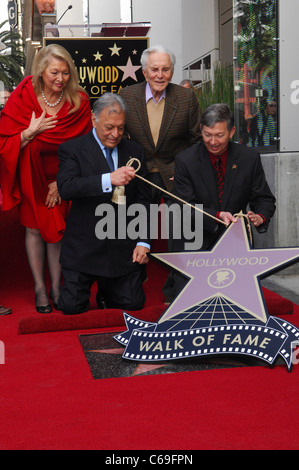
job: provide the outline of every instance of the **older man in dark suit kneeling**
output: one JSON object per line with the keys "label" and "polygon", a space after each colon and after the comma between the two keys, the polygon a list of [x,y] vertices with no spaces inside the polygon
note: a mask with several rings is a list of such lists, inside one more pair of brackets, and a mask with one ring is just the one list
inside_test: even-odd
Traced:
{"label": "older man in dark suit kneeling", "polygon": [[[72,202],[62,242],[61,261],[64,280],[61,290],[58,308],[66,314],[76,314],[86,311],[89,307],[90,287],[95,282],[99,283],[97,299],[101,308],[118,308],[128,310],[139,310],[144,306],[145,296],[142,286],[143,272],[142,265],[148,262],[147,254],[150,249],[149,234],[149,216],[150,194],[148,186],[135,176],[134,168],[126,164],[133,156],[142,163],[138,173],[145,178],[147,172],[143,154],[143,148],[138,144],[123,138],[126,114],[126,108],[122,98],[115,94],[107,93],[96,101],[93,108],[93,128],[90,133],[62,144],[59,148],[60,167],[57,179],[60,197]],[[128,211],[133,204],[139,204],[142,221],[138,226],[144,228],[144,233],[131,234],[127,229],[132,217],[128,216]],[[124,187],[125,206],[112,202],[112,195],[116,187]]]}

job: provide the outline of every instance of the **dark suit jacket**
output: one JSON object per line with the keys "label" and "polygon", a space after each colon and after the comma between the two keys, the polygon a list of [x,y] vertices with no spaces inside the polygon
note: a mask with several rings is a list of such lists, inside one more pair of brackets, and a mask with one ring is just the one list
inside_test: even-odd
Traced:
{"label": "dark suit jacket", "polygon": [[[258,151],[240,144],[229,143],[222,207],[219,207],[215,174],[205,144],[201,142],[182,152],[176,157],[175,168],[175,194],[184,200],[192,204],[202,204],[204,211],[216,217],[217,212],[222,211],[230,212],[234,215],[241,212],[246,213],[248,205],[253,212],[263,215],[267,221],[257,231],[266,231],[270,220],[275,211],[275,199],[266,181],[264,172]],[[204,215],[203,220],[204,224],[203,241],[203,250],[210,249],[226,227],[208,216]]]}
{"label": "dark suit jacket", "polygon": [[198,101],[193,91],[180,86],[170,83],[166,90],[166,98],[164,112],[159,137],[156,147],[153,141],[148,120],[145,98],[146,81],[122,89],[119,93],[126,103],[128,110],[126,120],[126,129],[129,136],[132,140],[142,145],[144,149],[147,165],[149,172],[156,163],[158,167],[162,178],[167,190],[171,192],[173,189],[173,182],[168,178],[173,178],[174,174],[174,158],[176,154],[200,140],[201,136],[200,127],[200,119],[201,113]]}
{"label": "dark suit jacket", "polygon": [[[62,199],[72,201],[64,235],[62,240],[61,265],[66,268],[98,276],[111,277],[121,276],[140,268],[139,264],[132,262],[132,254],[137,242],[142,241],[149,242],[147,237],[142,240],[121,239],[117,239],[118,229],[118,211],[126,209],[135,203],[143,204],[144,208],[149,209],[150,199],[150,191],[149,186],[136,177],[125,187],[126,206],[121,206],[111,202],[112,193],[102,193],[101,175],[110,171],[106,159],[91,132],[81,137],[68,141],[60,146],[58,153],[60,163],[57,179],[58,189]],[[144,162],[144,154],[141,146],[123,138],[118,147],[119,167],[124,166],[131,157],[136,157],[141,161],[142,167],[137,173],[146,178],[146,166]],[[116,238],[99,240],[95,233],[96,224],[101,221],[103,217],[115,223],[116,231]],[[102,217],[95,215],[96,209],[102,203],[114,209],[110,215],[102,212]],[[149,227],[149,210],[147,210],[144,223]]]}

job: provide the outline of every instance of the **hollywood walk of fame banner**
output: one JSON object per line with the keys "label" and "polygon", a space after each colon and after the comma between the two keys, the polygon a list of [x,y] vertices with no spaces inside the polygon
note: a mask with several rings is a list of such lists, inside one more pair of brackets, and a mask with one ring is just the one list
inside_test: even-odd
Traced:
{"label": "hollywood walk of fame banner", "polygon": [[99,98],[103,94],[107,92],[118,93],[121,88],[135,84],[144,80],[140,60],[143,51],[148,48],[148,38],[116,38],[44,38],[44,46],[54,43],[59,44],[68,50],[73,59],[78,72],[80,85],[87,91],[91,100]]}
{"label": "hollywood walk of fame banner", "polygon": [[293,365],[298,362],[297,357],[299,342],[299,330],[292,324],[277,317],[268,315],[259,282],[260,276],[264,277],[288,264],[297,262],[299,257],[299,248],[251,249],[243,217],[229,227],[211,251],[153,254],[155,258],[168,265],[189,279],[188,283],[156,323],[143,322],[124,312],[127,331],[115,336],[115,340],[125,347],[123,358],[143,362],[170,361],[195,357],[217,355],[238,355],[251,356],[273,366],[278,357],[283,358],[290,372]]}
{"label": "hollywood walk of fame banner", "polygon": [[230,355],[249,356],[273,365],[279,356],[285,361],[290,371],[293,364],[298,362],[295,348],[299,345],[299,330],[289,323],[281,319],[270,317],[264,327],[258,323],[248,325],[245,321],[241,324],[223,324],[218,326],[195,328],[171,331],[166,330],[162,332],[157,329],[158,325],[143,322],[124,313],[127,327],[127,332],[118,334],[115,339],[126,348],[122,358],[134,361],[145,362],[172,361],[205,356]]}

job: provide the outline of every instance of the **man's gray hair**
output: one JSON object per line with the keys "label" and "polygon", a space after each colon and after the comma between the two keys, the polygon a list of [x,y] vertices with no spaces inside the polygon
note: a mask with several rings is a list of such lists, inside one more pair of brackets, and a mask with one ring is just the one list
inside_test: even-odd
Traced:
{"label": "man's gray hair", "polygon": [[234,116],[228,105],[220,103],[217,103],[210,106],[206,109],[202,115],[200,123],[202,128],[204,126],[211,128],[218,122],[226,122],[229,131],[233,130],[234,124]]}
{"label": "man's gray hair", "polygon": [[106,108],[111,108],[110,112],[108,113],[116,112],[114,113],[119,113],[119,108],[124,112],[126,113],[126,106],[124,101],[118,94],[112,93],[108,93],[103,94],[101,97],[96,100],[93,106],[93,112],[96,119],[102,111]]}
{"label": "man's gray hair", "polygon": [[191,89],[195,88],[194,87],[194,86],[191,80],[187,79],[184,79],[178,84],[182,86],[185,85],[189,84]]}
{"label": "man's gray hair", "polygon": [[174,71],[175,64],[176,62],[176,58],[174,54],[173,53],[163,46],[158,44],[151,47],[143,51],[140,62],[141,62],[142,68],[143,70],[146,69],[147,59],[148,61],[148,56],[153,53],[164,53],[169,55],[172,67],[172,71]]}

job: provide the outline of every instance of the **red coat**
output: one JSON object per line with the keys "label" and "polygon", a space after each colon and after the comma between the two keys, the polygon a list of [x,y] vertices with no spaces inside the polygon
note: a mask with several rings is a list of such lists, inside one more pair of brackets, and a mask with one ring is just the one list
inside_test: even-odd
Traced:
{"label": "red coat", "polygon": [[46,242],[55,243],[61,239],[64,232],[68,206],[66,202],[56,205],[52,210],[45,206],[45,201],[49,190],[48,183],[55,180],[58,169],[58,162],[57,151],[60,144],[70,139],[88,133],[91,128],[91,110],[88,98],[82,92],[82,102],[78,112],[68,114],[69,106],[66,102],[57,114],[59,122],[55,128],[39,134],[20,151],[20,136],[22,131],[28,128],[33,110],[38,118],[43,112],[39,104],[32,85],[31,76],[24,79],[12,93],[1,114],[0,121],[0,155],[2,167],[2,177],[1,186],[3,197],[3,210],[9,210],[17,206],[19,210],[20,222],[27,227],[39,229],[42,237]]}

